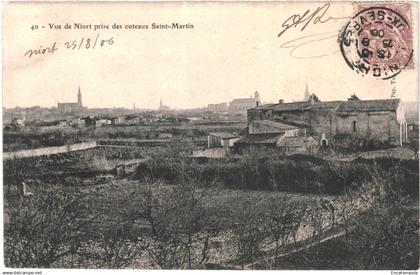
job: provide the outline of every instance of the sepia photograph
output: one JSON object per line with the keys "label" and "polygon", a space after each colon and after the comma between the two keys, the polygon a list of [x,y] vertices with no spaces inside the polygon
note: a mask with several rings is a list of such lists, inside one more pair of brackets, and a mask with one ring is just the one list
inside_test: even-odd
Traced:
{"label": "sepia photograph", "polygon": [[10,1],[2,4],[2,168],[2,274],[21,274],[25,269],[37,274],[54,270],[88,271],[163,270],[380,270],[388,274],[417,274],[419,267],[419,20],[418,1],[343,1],[333,2],[311,1],[150,1],[146,2],[68,1]]}

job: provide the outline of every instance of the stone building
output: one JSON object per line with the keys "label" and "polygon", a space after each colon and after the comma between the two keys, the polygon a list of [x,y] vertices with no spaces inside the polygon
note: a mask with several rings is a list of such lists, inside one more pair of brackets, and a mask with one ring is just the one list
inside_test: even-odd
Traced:
{"label": "stone building", "polygon": [[399,99],[390,99],[386,100],[376,100],[354,101],[349,101],[339,105],[336,111],[336,134],[342,134],[374,140],[392,145],[402,146],[403,143],[407,142],[407,125],[405,119],[405,115],[402,103]]}
{"label": "stone building", "polygon": [[234,146],[239,137],[238,135],[226,132],[215,132],[213,133],[209,133],[207,139],[207,148],[205,149],[193,150],[192,155],[192,159],[202,159],[200,160],[215,158],[222,158],[226,156],[226,155]]}
{"label": "stone building", "polygon": [[209,133],[207,138],[208,148],[216,148],[214,147],[228,148],[233,147],[234,143],[239,139],[239,136],[230,133],[224,132],[216,132],[214,133]]}
{"label": "stone building", "polygon": [[84,108],[82,102],[82,95],[79,87],[78,89],[77,102],[73,103],[58,103],[58,110],[62,113],[79,113],[83,112]]}
{"label": "stone building", "polygon": [[266,121],[270,121],[282,123],[295,126],[305,131],[307,135],[314,137],[321,145],[329,145],[330,142],[345,138],[349,140],[361,140],[365,142],[376,142],[396,146],[400,146],[407,141],[407,125],[401,99],[361,100],[352,98],[347,101],[333,101],[321,102],[313,93],[307,101],[286,103],[280,100],[278,104],[270,104],[261,106],[248,110],[248,120],[249,130],[255,122]]}
{"label": "stone building", "polygon": [[228,111],[228,107],[227,103],[219,103],[215,104],[208,104],[208,111],[215,112],[226,112]]}
{"label": "stone building", "polygon": [[239,114],[246,114],[248,109],[254,108],[255,107],[259,105],[260,101],[260,95],[258,91],[254,92],[254,97],[247,98],[243,98],[233,99],[230,103],[228,108],[230,113]]}
{"label": "stone building", "polygon": [[247,150],[267,148],[279,150],[287,154],[304,153],[313,153],[317,151],[319,147],[318,142],[312,137],[306,135],[306,128],[304,127],[300,128],[291,124],[287,124],[272,120],[252,120],[248,125],[247,133],[240,138],[235,144],[235,150],[240,153]]}
{"label": "stone building", "polygon": [[163,112],[170,111],[170,107],[163,104],[163,102],[162,98],[161,98],[159,106],[159,111]]}

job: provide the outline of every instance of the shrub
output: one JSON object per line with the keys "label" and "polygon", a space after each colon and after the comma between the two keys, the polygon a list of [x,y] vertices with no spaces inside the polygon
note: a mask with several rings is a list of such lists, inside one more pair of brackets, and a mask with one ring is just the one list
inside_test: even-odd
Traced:
{"label": "shrub", "polygon": [[11,211],[10,218],[10,223],[5,224],[5,264],[9,267],[25,267],[48,268],[63,257],[76,254],[82,242],[88,235],[88,229],[93,218],[89,216],[89,207],[81,195],[76,192],[44,192],[40,189],[35,191],[33,196],[29,197],[25,197],[9,203]]}
{"label": "shrub", "polygon": [[418,183],[418,169],[415,160],[397,162],[393,159],[368,160],[340,161],[327,161],[311,156],[272,157],[249,155],[239,159],[232,159],[210,160],[206,163],[198,163],[188,157],[171,157],[164,159],[152,159],[139,166],[137,170],[137,177],[142,178],[150,176],[175,184],[185,181],[189,174],[199,175],[199,178],[195,178],[196,183],[206,184],[214,182],[219,182],[230,188],[303,192],[338,194],[342,194],[351,189],[357,189],[360,183],[370,180],[371,175],[370,171],[377,164],[381,170],[388,171],[398,167],[399,184],[409,194],[417,197]]}

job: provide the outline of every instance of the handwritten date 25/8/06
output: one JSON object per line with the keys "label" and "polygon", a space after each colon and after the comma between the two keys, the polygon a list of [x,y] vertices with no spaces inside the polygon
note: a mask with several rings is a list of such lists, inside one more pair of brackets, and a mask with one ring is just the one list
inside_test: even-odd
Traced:
{"label": "handwritten date 25/8/06", "polygon": [[111,45],[115,42],[114,41],[112,36],[111,38],[106,40],[102,39],[99,41],[99,33],[94,41],[89,38],[82,37],[82,38],[78,40],[74,40],[70,42],[65,42],[64,45],[65,45],[67,49],[75,50],[86,49],[95,49],[98,44],[98,42],[100,47],[103,47],[107,45]]}
{"label": "handwritten date 25/8/06", "polygon": [[[98,35],[93,39],[89,37],[82,37],[78,39],[74,40],[70,40],[63,43],[64,49],[73,51],[86,50],[93,50],[97,48],[103,48],[114,44],[114,40],[113,36],[108,39],[104,39],[100,38],[100,34],[96,34]],[[37,49],[30,49],[23,55],[31,58],[32,56],[39,55],[53,54],[60,49],[57,46],[57,42],[55,42],[50,46],[41,46]]]}

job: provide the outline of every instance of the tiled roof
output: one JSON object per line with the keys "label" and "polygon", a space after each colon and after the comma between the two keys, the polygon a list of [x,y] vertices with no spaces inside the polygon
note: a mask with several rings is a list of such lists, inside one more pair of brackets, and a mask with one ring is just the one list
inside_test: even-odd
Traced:
{"label": "tiled roof", "polygon": [[308,101],[309,102],[295,102],[276,104],[267,104],[259,107],[259,109],[265,110],[282,111],[301,111],[315,109],[326,109],[337,108],[336,111],[339,112],[358,112],[381,111],[393,111],[397,109],[401,99],[381,99],[379,100],[365,100],[343,101],[336,101],[316,102],[312,104]]}
{"label": "tiled roof", "polygon": [[293,125],[288,124],[270,120],[256,120],[252,122],[253,124],[257,126],[264,126],[276,128],[282,130],[298,129],[297,128],[297,127]]}
{"label": "tiled roof", "polygon": [[227,132],[211,132],[213,133],[209,133],[209,135],[217,137],[224,139],[231,139],[239,137],[237,136],[239,135],[235,135]]}
{"label": "tiled roof", "polygon": [[340,105],[343,101],[334,101],[318,102],[312,103],[308,101],[304,101],[306,102],[295,102],[276,104],[269,104],[262,106],[261,105],[261,109],[269,110],[270,109],[274,111],[286,111],[301,110],[314,109],[331,108],[335,108]]}
{"label": "tiled roof", "polygon": [[283,134],[255,134],[251,135],[246,135],[241,137],[235,144],[237,143],[240,144],[276,144],[279,139],[282,135]]}
{"label": "tiled roof", "polygon": [[279,104],[271,103],[269,104],[265,104],[258,106],[260,107],[256,109],[264,109],[262,110],[272,109],[270,108],[276,105],[277,105]]}
{"label": "tiled roof", "polygon": [[344,102],[337,108],[337,112],[361,112],[384,111],[394,111],[397,109],[400,102],[400,99],[384,99],[380,100],[360,100],[348,101]]}
{"label": "tiled roof", "polygon": [[309,102],[290,102],[292,103],[287,103],[275,104],[263,106],[260,108],[264,110],[264,109],[276,111],[287,111],[298,110],[302,110],[311,105],[311,103]]}
{"label": "tiled roof", "polygon": [[306,108],[311,109],[316,109],[331,108],[335,108],[339,106],[344,101],[328,101],[324,102],[316,102],[308,107]]}
{"label": "tiled roof", "polygon": [[288,119],[275,118],[271,121],[279,122],[286,125],[295,126],[297,128],[306,128],[311,126],[307,123],[301,120],[300,121]]}

